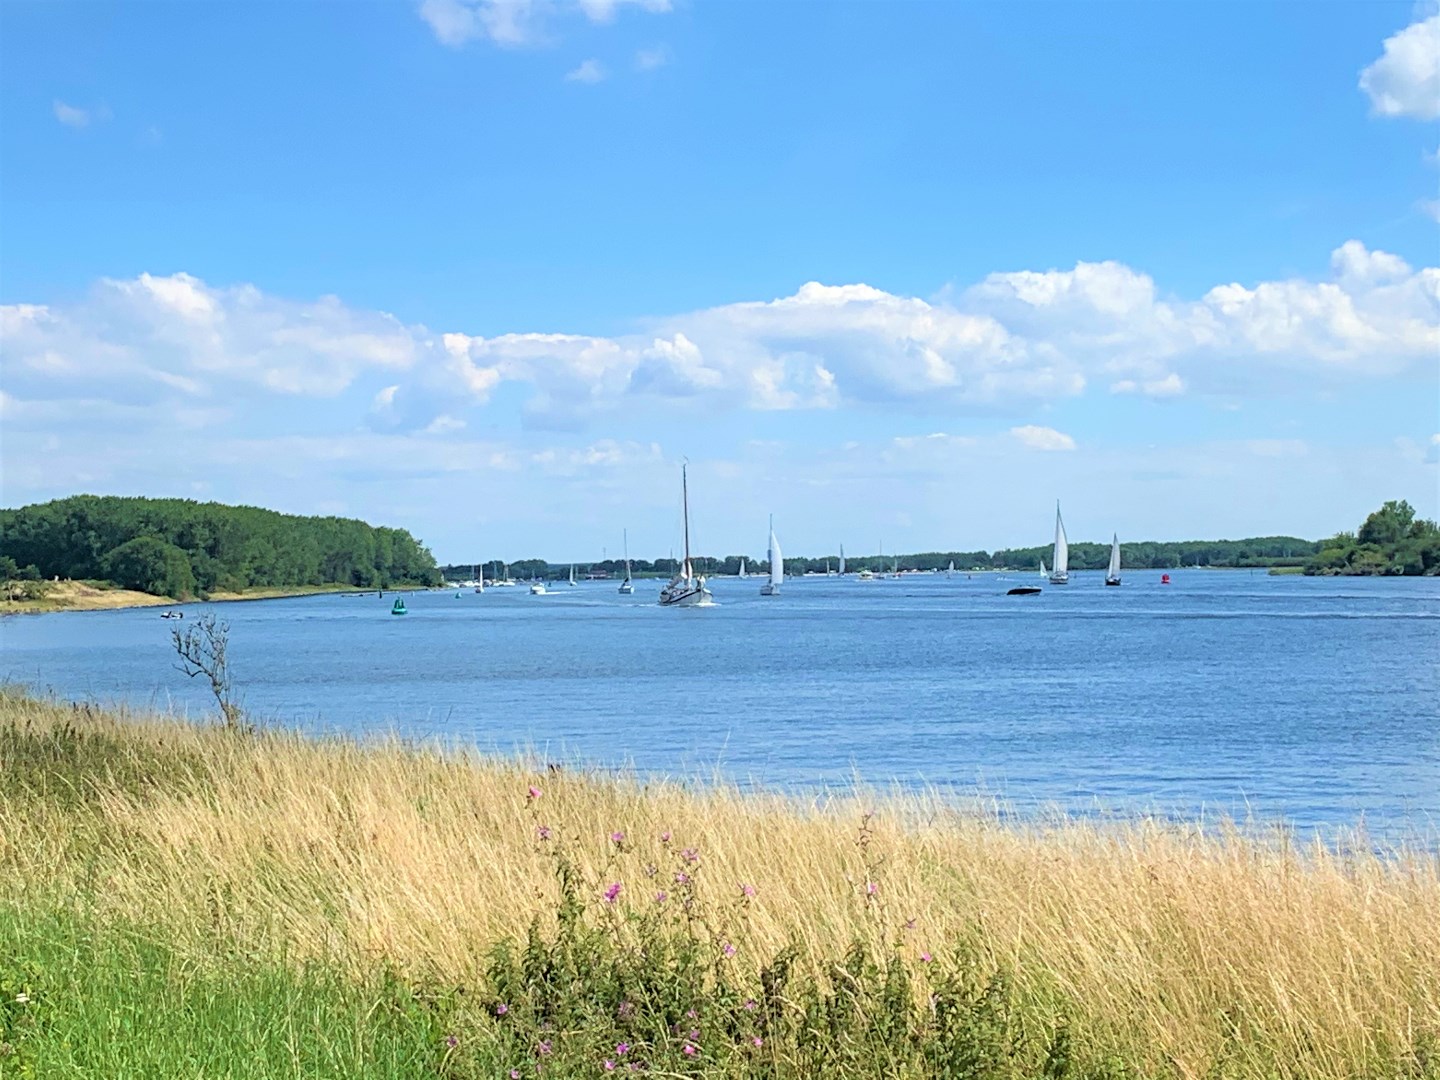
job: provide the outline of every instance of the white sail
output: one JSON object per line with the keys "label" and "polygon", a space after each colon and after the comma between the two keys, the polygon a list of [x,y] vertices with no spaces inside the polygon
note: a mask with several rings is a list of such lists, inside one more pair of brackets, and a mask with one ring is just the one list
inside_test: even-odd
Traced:
{"label": "white sail", "polygon": [[569,586],[576,586],[575,568],[573,564],[571,564],[569,572]]}
{"label": "white sail", "polygon": [[947,570],[947,577],[952,577],[955,571],[955,565],[952,559],[949,563]]}
{"label": "white sail", "polygon": [[774,531],[772,515],[770,524],[767,556],[769,563],[769,579],[767,584],[762,587],[761,594],[768,596],[778,595],[784,577],[783,557],[778,539]]}
{"label": "white sail", "polygon": [[1040,568],[1039,572],[1041,577],[1047,577],[1048,574],[1043,558],[1041,558],[1040,563]]}
{"label": "white sail", "polygon": [[839,553],[838,574],[842,576],[846,574],[846,567],[843,543],[840,547]]}
{"label": "white sail", "polygon": [[1107,583],[1118,583],[1120,579],[1121,552],[1117,534],[1112,534],[1112,545],[1106,579]]}
{"label": "white sail", "polygon": [[619,593],[623,595],[633,594],[634,588],[632,580],[631,564],[628,555],[628,530],[623,530],[623,543],[625,574],[622,582],[619,587]]}
{"label": "white sail", "polygon": [[748,578],[748,573],[746,563],[746,558],[742,556],[740,561],[740,565],[738,573],[738,578]]}
{"label": "white sail", "polygon": [[1049,578],[1052,584],[1063,584],[1068,582],[1068,543],[1062,520],[1058,500],[1057,507],[1054,544],[1052,553],[1053,565]]}

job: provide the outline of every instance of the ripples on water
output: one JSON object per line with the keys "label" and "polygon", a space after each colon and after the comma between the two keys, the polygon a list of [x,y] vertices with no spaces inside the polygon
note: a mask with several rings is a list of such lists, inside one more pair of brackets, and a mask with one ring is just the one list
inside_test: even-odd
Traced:
{"label": "ripples on water", "polygon": [[[556,758],[686,777],[722,775],[738,783],[788,790],[892,782],[956,795],[991,794],[1023,814],[1053,806],[1069,812],[1283,818],[1300,828],[1362,825],[1375,836],[1434,835],[1440,808],[1440,579],[1326,579],[1176,570],[1165,587],[1156,572],[1128,572],[1120,589],[1103,588],[1100,573],[1081,573],[1035,597],[1006,597],[1005,588],[1038,580],[1034,575],[917,575],[898,580],[811,578],[787,582],[781,598],[760,598],[757,579],[713,581],[717,607],[669,611],[655,605],[658,583],[640,582],[634,597],[619,597],[614,583],[589,583],[533,598],[524,588],[413,595],[406,618],[389,616],[390,598],[338,596],[212,606],[231,623],[232,668],[251,714],[311,730],[381,731],[470,742],[490,751],[532,747]],[[168,622],[144,610],[25,616],[0,622],[0,676],[70,697],[207,711],[203,689],[173,670]]]}

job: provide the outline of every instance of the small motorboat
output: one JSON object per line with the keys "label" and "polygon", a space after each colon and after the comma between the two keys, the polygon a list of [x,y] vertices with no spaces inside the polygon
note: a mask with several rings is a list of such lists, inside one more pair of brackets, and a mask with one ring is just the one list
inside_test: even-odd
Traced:
{"label": "small motorboat", "polygon": [[185,613],[171,610],[166,611],[160,616],[165,619],[183,619]]}
{"label": "small motorboat", "polygon": [[1020,586],[1008,589],[1006,595],[1033,595],[1040,594],[1043,590],[1038,586]]}
{"label": "small motorboat", "polygon": [[546,587],[543,581],[536,580],[529,587],[529,591],[531,595],[546,595],[547,591]]}

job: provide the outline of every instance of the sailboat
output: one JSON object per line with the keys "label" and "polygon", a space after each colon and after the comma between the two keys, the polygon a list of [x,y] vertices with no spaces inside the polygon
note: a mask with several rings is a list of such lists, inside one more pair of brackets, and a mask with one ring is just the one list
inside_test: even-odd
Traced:
{"label": "sailboat", "polygon": [[746,558],[741,556],[739,570],[737,576],[739,578],[748,578],[748,573],[746,563]]}
{"label": "sailboat", "polygon": [[501,562],[501,576],[496,580],[492,581],[492,585],[496,587],[514,587],[516,583],[510,576],[508,570],[508,564]]}
{"label": "sailboat", "polygon": [[1105,586],[1119,586],[1121,582],[1120,569],[1121,555],[1118,534],[1112,534],[1112,544],[1109,563],[1105,580]]}
{"label": "sailboat", "polygon": [[690,551],[688,516],[688,479],[686,466],[682,466],[682,508],[684,528],[684,560],[679,573],[662,588],[659,599],[660,606],[710,606],[713,602],[713,595],[706,587],[705,579],[694,574]]}
{"label": "sailboat", "polygon": [[1042,556],[1040,562],[1039,575],[1043,578],[1048,578],[1048,573]]}
{"label": "sailboat", "polygon": [[478,594],[483,594],[485,589],[483,572],[480,568],[472,567],[472,574],[475,580],[474,592]]}
{"label": "sailboat", "polygon": [[630,595],[634,593],[630,561],[628,557],[628,529],[623,534],[625,574],[624,578],[618,589],[619,595]]}
{"label": "sailboat", "polygon": [[900,571],[898,556],[893,560],[893,570],[890,576],[894,579],[900,579],[902,575]]}
{"label": "sailboat", "polygon": [[576,586],[575,569],[574,564],[571,564],[569,572],[569,577],[568,584],[572,587]]}
{"label": "sailboat", "polygon": [[1057,507],[1053,556],[1053,567],[1049,575],[1049,582],[1054,585],[1063,585],[1068,583],[1068,544],[1060,512],[1059,504],[1057,499]]}
{"label": "sailboat", "polygon": [[946,573],[947,578],[952,578],[955,572],[955,565],[953,559],[949,563]]}
{"label": "sailboat", "polygon": [[843,576],[846,574],[846,564],[843,544],[841,544],[839,550],[838,575]]}
{"label": "sailboat", "polygon": [[778,540],[773,527],[773,514],[770,520],[768,559],[769,563],[769,581],[761,587],[760,594],[764,596],[775,596],[779,594],[784,575],[783,566],[783,558]]}

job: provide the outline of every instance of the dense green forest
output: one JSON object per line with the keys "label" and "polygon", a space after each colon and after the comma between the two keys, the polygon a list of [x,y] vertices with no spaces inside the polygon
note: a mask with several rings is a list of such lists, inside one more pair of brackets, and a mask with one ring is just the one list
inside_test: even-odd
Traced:
{"label": "dense green forest", "polygon": [[181,500],[83,495],[14,509],[0,509],[0,577],[110,581],[124,588],[179,598],[265,587],[280,588],[336,584],[365,588],[440,582],[433,556],[405,530],[372,526],[352,518],[292,516],[258,508]]}
{"label": "dense green forest", "polygon": [[[1319,551],[1320,543],[1295,537],[1276,536],[1234,540],[1161,542],[1151,541],[1121,543],[1123,569],[1166,569],[1188,566],[1241,568],[1283,566],[1301,567]],[[1040,559],[1051,560],[1051,545],[1040,547],[986,551],[958,551],[878,556],[846,555],[846,569],[852,573],[864,568],[887,573],[898,563],[901,570],[945,570],[952,561],[958,570],[1038,570]],[[1109,562],[1109,543],[1075,542],[1069,546],[1070,570],[1104,570]],[[510,574],[519,580],[531,577],[559,578],[568,575],[570,564],[552,565],[541,559],[520,559],[508,564]],[[837,568],[839,552],[827,556],[785,558],[785,571],[789,576]],[[710,575],[737,574],[742,556],[732,555],[722,558],[698,556],[693,559],[698,572]],[[631,560],[633,572],[638,576],[669,575],[676,570],[676,560]],[[617,577],[623,574],[623,560],[610,560],[576,564],[577,575],[600,574]],[[462,580],[471,576],[474,568],[468,563],[441,567],[446,580]],[[768,562],[745,556],[751,573],[768,573]],[[501,574],[501,563],[484,563],[483,574],[491,579]]]}
{"label": "dense green forest", "polygon": [[1321,543],[1317,554],[1305,564],[1305,574],[1336,575],[1399,575],[1412,576],[1440,574],[1440,527],[1434,521],[1418,518],[1408,502],[1391,500],[1370,515],[1355,533],[1343,532]]}

